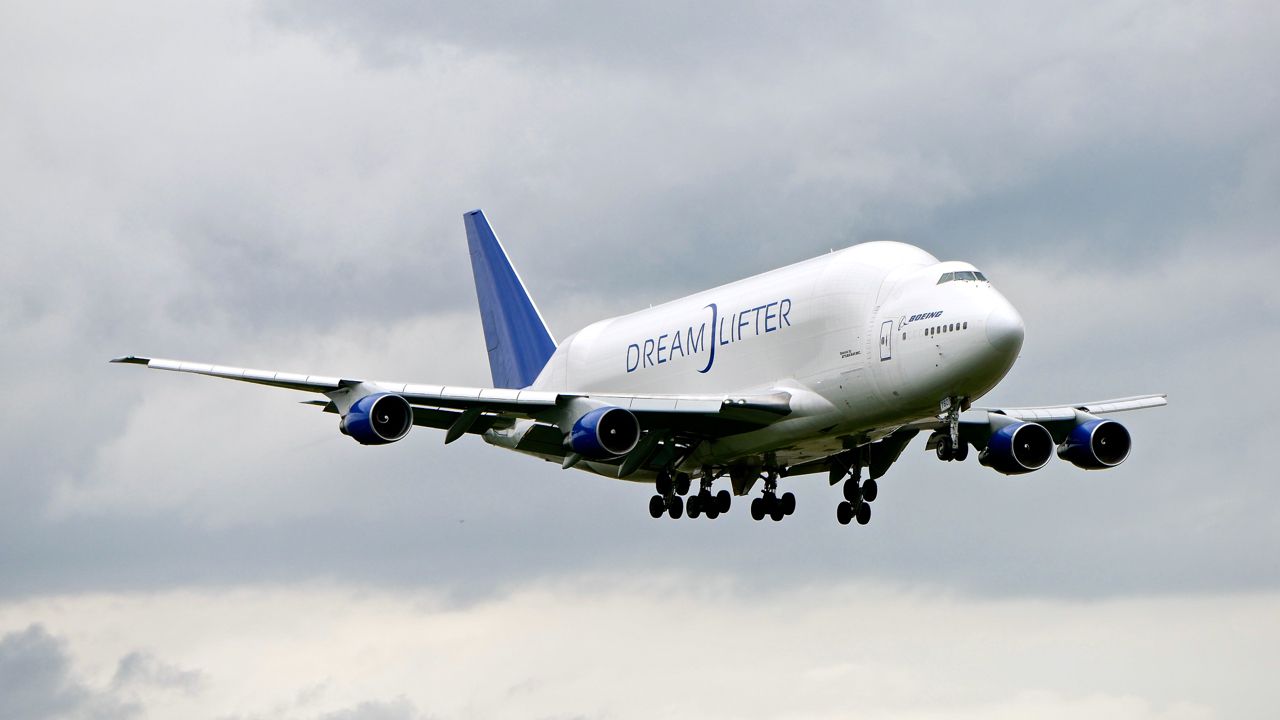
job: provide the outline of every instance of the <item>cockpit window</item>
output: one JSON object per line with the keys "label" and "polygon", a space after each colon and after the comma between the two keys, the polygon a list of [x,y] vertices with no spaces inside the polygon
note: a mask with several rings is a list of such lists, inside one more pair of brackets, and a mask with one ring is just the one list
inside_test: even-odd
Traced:
{"label": "cockpit window", "polygon": [[954,281],[977,281],[988,282],[987,278],[981,272],[973,271],[957,271],[945,273],[941,276],[937,284],[942,284]]}

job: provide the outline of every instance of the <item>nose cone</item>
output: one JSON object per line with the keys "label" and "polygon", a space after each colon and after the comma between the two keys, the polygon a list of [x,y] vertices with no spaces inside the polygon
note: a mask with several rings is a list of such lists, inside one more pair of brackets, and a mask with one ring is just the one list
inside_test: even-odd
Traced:
{"label": "nose cone", "polygon": [[1022,346],[1024,339],[1024,326],[1021,316],[1013,306],[1001,296],[987,316],[985,323],[985,330],[989,344],[996,350],[1010,357],[1016,357]]}

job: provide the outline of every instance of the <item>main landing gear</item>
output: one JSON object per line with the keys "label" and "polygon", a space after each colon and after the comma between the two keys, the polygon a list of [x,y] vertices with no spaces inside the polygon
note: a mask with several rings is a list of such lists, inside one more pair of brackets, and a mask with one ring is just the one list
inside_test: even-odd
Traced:
{"label": "main landing gear", "polygon": [[713,495],[711,487],[717,476],[713,475],[709,467],[704,469],[700,482],[700,488],[698,493],[688,499],[687,506],[689,517],[696,518],[701,514],[710,519],[714,519],[723,513],[727,513],[731,506],[731,493],[727,490],[722,490]]}
{"label": "main landing gear", "polygon": [[764,480],[764,491],[761,497],[755,498],[751,504],[751,515],[754,520],[759,521],[763,520],[766,515],[776,522],[794,513],[796,505],[794,493],[787,492],[778,497],[777,492],[777,480],[778,474],[776,470],[770,469],[762,476]]}
{"label": "main landing gear", "polygon": [[842,525],[847,525],[855,519],[859,525],[865,525],[869,523],[871,518],[871,504],[878,496],[878,484],[876,480],[869,478],[864,481],[861,478],[861,466],[853,463],[849,469],[849,475],[844,481],[842,488],[844,499],[838,504],[836,514],[838,522]]}
{"label": "main landing gear", "polygon": [[665,514],[674,520],[682,517],[686,510],[690,518],[696,518],[702,515],[712,520],[729,511],[732,501],[731,493],[726,489],[714,494],[711,489],[712,484],[719,476],[712,473],[709,467],[703,470],[698,493],[685,500],[682,496],[690,493],[691,477],[685,473],[661,472],[655,484],[656,494],[652,496],[649,505],[649,513],[655,520]]}

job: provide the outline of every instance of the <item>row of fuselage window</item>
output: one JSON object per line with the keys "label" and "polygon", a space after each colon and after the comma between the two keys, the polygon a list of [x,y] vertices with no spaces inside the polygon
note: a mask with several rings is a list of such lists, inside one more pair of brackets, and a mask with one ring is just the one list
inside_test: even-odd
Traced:
{"label": "row of fuselage window", "polygon": [[[968,329],[968,321],[961,323],[951,323],[924,329],[924,336],[929,337],[940,334]],[[907,339],[907,333],[903,332],[903,340]]]}

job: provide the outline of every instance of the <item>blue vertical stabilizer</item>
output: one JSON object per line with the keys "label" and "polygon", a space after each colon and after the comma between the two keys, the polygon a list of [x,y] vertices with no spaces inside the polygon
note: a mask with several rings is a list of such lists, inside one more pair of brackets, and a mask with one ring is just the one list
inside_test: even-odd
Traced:
{"label": "blue vertical stabilizer", "polygon": [[474,210],[463,215],[473,273],[494,386],[501,388],[525,388],[532,384],[556,349],[556,345],[541,316],[482,211]]}

